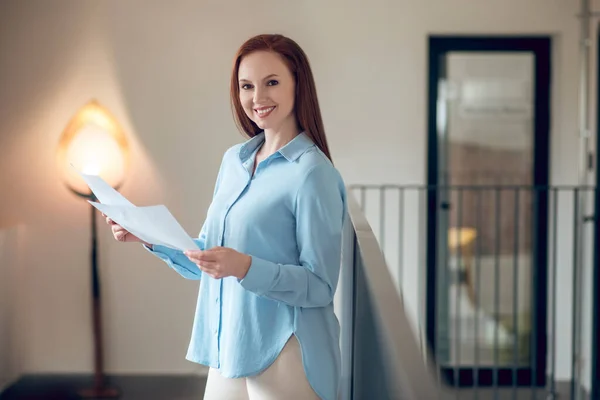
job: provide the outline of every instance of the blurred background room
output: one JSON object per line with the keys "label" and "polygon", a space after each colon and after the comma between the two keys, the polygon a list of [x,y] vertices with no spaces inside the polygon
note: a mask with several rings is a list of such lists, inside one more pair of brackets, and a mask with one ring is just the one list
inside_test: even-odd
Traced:
{"label": "blurred background room", "polygon": [[340,399],[600,399],[600,297],[597,141],[600,0],[295,0],[95,0],[0,0],[0,400],[106,398],[161,400],[201,399],[208,369],[186,360],[199,282],[183,279],[137,244],[116,243],[99,214],[93,217],[82,180],[68,168],[69,163],[103,177],[137,206],[165,204],[190,235],[197,236],[209,206],[221,158],[225,149],[244,140],[233,121],[229,100],[229,79],[235,50],[248,38],[259,33],[282,33],[298,42],[310,59],[333,160],[349,189],[351,222],[344,243],[342,270],[334,305],[340,322],[343,369]]}

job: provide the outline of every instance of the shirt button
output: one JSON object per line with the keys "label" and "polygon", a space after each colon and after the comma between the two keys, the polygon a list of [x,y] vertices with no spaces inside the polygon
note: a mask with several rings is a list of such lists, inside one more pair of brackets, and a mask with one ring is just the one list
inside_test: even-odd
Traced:
{"label": "shirt button", "polygon": [[219,302],[219,298],[217,297],[215,300],[216,304],[217,303]]}
{"label": "shirt button", "polygon": [[218,333],[218,329],[215,329],[214,332],[215,335],[219,334]]}

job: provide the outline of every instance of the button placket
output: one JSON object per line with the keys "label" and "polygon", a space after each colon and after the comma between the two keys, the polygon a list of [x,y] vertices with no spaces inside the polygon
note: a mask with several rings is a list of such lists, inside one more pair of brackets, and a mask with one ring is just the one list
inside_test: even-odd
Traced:
{"label": "button placket", "polygon": [[218,307],[217,320],[214,328],[213,333],[216,338],[217,350],[217,356],[218,364],[220,364],[220,337],[219,332],[221,324],[222,316],[222,303],[218,300],[222,299],[222,295],[223,281],[221,278],[218,282],[218,291],[216,297],[216,307]]}
{"label": "button placket", "polygon": [[[234,204],[235,204],[248,188],[249,181],[244,184],[242,189],[234,198],[232,197],[229,201],[225,202],[222,214],[222,220],[221,227],[218,238],[218,246],[224,246],[224,237],[227,227],[227,219],[229,212]],[[213,333],[216,338],[217,352],[217,358],[220,359],[220,338],[219,334],[222,318],[222,305],[223,279],[218,280],[218,293],[215,297],[215,303],[218,308],[216,322],[213,329]]]}

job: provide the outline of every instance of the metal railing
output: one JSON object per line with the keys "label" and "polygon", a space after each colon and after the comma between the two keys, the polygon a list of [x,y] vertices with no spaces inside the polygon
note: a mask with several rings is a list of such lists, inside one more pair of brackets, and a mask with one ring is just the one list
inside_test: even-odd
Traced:
{"label": "metal railing", "polygon": [[[391,336],[411,333],[414,346],[420,350],[421,359],[436,366],[431,370],[437,378],[437,386],[456,398],[553,398],[560,394],[561,398],[584,399],[591,385],[591,278],[593,251],[593,217],[591,211],[597,189],[592,187],[564,186],[473,186],[351,185],[348,190],[357,199],[352,221],[362,218],[378,243],[367,246],[373,252],[380,251],[383,259],[374,263],[372,256],[355,266],[358,282],[384,284],[395,285],[397,302],[387,292],[385,300],[372,286],[366,295],[356,288],[355,318],[368,320],[370,314],[380,315],[372,334],[379,332],[377,326],[393,315],[393,307],[399,310],[402,328],[396,327]],[[357,342],[367,345],[367,332],[356,335],[354,357],[361,351],[394,354],[392,350],[356,346]],[[399,352],[399,365],[416,365],[405,353]],[[354,382],[367,375],[364,371],[355,371]],[[380,264],[388,267],[387,275],[375,270]],[[361,300],[371,312],[361,313]],[[583,198],[590,209],[579,209]],[[364,246],[357,240],[359,251]]]}

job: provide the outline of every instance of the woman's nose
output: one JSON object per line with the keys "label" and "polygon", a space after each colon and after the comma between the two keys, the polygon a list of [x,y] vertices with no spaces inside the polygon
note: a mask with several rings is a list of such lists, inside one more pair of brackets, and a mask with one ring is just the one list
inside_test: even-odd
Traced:
{"label": "woman's nose", "polygon": [[266,98],[266,89],[262,88],[256,88],[254,92],[254,99],[253,99],[255,104],[259,104],[260,105],[262,101]]}

